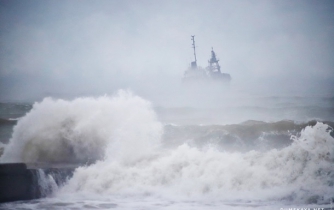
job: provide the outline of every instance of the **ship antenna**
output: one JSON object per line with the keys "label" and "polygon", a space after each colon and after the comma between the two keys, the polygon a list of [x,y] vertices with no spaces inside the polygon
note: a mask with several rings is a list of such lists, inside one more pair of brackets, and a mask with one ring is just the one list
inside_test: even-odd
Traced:
{"label": "ship antenna", "polygon": [[190,36],[192,37],[192,41],[193,43],[192,44],[194,51],[195,63],[197,64],[196,52],[195,47],[196,49],[195,44],[195,40],[194,39],[195,35]]}

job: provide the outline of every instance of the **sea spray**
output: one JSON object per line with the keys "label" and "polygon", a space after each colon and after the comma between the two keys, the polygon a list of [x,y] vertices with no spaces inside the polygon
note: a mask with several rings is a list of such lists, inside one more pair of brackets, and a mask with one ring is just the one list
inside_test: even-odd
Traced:
{"label": "sea spray", "polygon": [[161,124],[156,120],[156,116],[149,102],[137,96],[134,96],[131,92],[122,90],[112,97],[106,96],[95,98],[79,98],[69,101],[58,99],[46,98],[39,103],[34,104],[32,110],[19,120],[14,129],[12,137],[9,143],[5,148],[4,153],[0,160],[2,162],[48,162],[46,163],[92,162],[105,158],[105,156],[127,160],[133,157],[138,157],[153,149],[159,145],[162,128]]}
{"label": "sea spray", "polygon": [[[185,143],[171,147],[165,147],[161,143],[162,125],[157,120],[150,103],[126,91],[122,91],[111,97],[105,96],[97,98],[79,98],[71,101],[59,100],[48,98],[39,103],[36,103],[28,114],[19,120],[9,144],[5,148],[4,154],[0,161],[7,162],[21,161],[26,162],[79,162],[84,163],[89,162],[94,164],[77,168],[70,180],[56,192],[54,199],[60,198],[70,194],[78,196],[85,193],[94,197],[107,197],[112,195],[124,198],[131,196],[141,196],[172,197],[174,201],[179,199],[202,200],[213,200],[225,202],[273,201],[299,203],[329,203],[334,194],[334,165],[333,160],[334,148],[334,140],[331,135],[332,129],[324,123],[317,123],[313,126],[308,126],[299,134],[292,137],[292,141],[277,149],[245,151],[222,149],[212,141],[210,146],[201,147],[196,144],[190,144]],[[246,142],[250,134],[246,133],[240,140]],[[263,135],[264,141],[267,136]]]}
{"label": "sea spray", "polygon": [[52,175],[48,174],[45,173],[43,169],[37,169],[36,172],[37,178],[37,182],[39,190],[41,197],[45,197],[51,194],[58,189],[58,186]]}
{"label": "sea spray", "polygon": [[260,151],[252,151],[244,153],[218,150],[214,147],[199,148],[185,144],[169,150],[160,150],[159,154],[148,155],[144,158],[133,158],[131,163],[127,163],[111,158],[107,158],[89,166],[78,168],[68,183],[60,189],[59,194],[74,193],[97,193],[103,195],[148,195],[169,196],[174,198],[199,199],[210,199],[224,201],[281,201],[303,203],[313,202],[318,203],[328,203],[333,199],[334,191],[333,181],[334,177],[334,138],[329,134],[333,131],[327,124],[318,123],[314,126],[310,126],[303,130],[299,136],[292,137],[293,142],[290,146],[280,149],[272,149],[264,152]]}

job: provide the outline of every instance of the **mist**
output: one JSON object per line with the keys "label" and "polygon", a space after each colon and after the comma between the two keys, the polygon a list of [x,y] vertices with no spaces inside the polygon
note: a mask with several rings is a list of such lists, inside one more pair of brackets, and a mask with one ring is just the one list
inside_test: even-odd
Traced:
{"label": "mist", "polygon": [[205,68],[212,46],[219,58],[222,71],[230,74],[232,78],[230,86],[217,95],[291,96],[321,96],[332,97],[334,88],[334,3],[328,0],[320,1],[302,0],[292,1],[234,1],[230,0],[220,1],[121,1],[32,1],[0,0],[0,37],[1,42],[0,53],[0,101],[36,101],[48,96],[59,98],[73,98],[83,96],[96,96],[115,93],[119,89],[128,89],[158,104],[170,103],[184,100],[181,79],[193,58],[190,35],[195,35],[198,64]]}

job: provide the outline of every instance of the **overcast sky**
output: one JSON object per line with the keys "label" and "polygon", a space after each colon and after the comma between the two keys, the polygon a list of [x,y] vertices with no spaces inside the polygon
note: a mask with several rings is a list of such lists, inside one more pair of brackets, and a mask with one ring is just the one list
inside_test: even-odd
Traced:
{"label": "overcast sky", "polygon": [[170,94],[180,88],[181,77],[193,59],[190,36],[195,35],[199,65],[205,67],[210,56],[211,46],[215,50],[223,71],[232,75],[231,90],[251,94],[280,95],[313,95],[332,96],[334,88],[334,1],[328,0],[199,0],[120,0],[98,1],[58,0],[52,1],[36,0],[32,1],[0,0],[0,101],[17,100],[37,100],[45,96],[64,97],[109,94],[121,88],[128,88],[141,95],[148,96]]}

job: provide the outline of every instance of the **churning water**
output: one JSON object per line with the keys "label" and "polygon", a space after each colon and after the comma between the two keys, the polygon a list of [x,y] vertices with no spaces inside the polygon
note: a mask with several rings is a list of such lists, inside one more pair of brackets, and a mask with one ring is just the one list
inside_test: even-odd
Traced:
{"label": "churning water", "polygon": [[[152,107],[151,103],[126,91],[119,91],[117,95],[94,98],[78,98],[70,101],[47,98],[39,103],[35,103],[27,113],[17,121],[9,141],[1,145],[4,149],[0,162],[80,163],[72,177],[63,186],[53,186],[53,192],[43,199],[2,204],[0,208],[9,209],[190,209],[276,209],[301,208],[330,208],[334,200],[334,157],[333,118],[332,106],[289,105],[276,103],[277,106],[257,107],[239,107],[239,110],[252,110],[252,114],[244,115],[235,109],[225,112],[228,108],[200,110],[193,108],[172,108]],[[282,115],[285,110],[296,115]]]}

